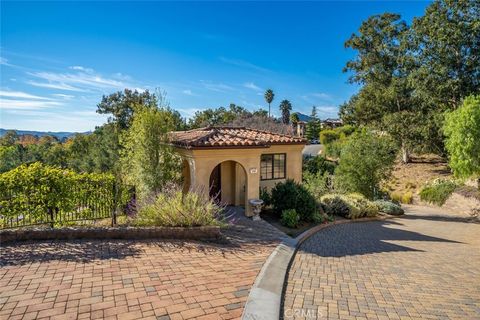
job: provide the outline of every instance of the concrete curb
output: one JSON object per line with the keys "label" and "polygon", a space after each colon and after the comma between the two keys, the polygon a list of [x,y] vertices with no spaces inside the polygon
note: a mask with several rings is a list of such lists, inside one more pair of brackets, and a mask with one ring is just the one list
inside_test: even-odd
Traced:
{"label": "concrete curb", "polygon": [[280,314],[282,306],[282,300],[284,288],[290,266],[297,251],[301,244],[315,233],[323,229],[336,225],[350,223],[376,221],[380,221],[397,217],[395,216],[378,216],[352,220],[340,220],[329,223],[317,225],[307,230],[295,238],[285,238],[273,251],[264,264],[256,279],[254,284],[251,289],[242,315],[242,320],[277,320],[281,318]]}

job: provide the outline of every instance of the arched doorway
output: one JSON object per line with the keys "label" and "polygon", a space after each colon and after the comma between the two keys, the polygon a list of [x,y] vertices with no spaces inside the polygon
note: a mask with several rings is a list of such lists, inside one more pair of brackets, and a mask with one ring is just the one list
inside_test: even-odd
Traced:
{"label": "arched doorway", "polygon": [[246,197],[248,184],[247,183],[247,175],[243,166],[239,163],[235,161],[230,160],[228,161],[224,161],[215,166],[210,175],[209,183],[210,197],[222,203],[227,205],[246,206]]}

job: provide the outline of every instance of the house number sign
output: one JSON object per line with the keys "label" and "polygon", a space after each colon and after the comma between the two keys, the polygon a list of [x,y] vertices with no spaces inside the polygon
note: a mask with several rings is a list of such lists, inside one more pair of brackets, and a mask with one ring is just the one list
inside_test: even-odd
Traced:
{"label": "house number sign", "polygon": [[257,172],[257,168],[250,168],[250,170],[249,170],[251,174],[256,174]]}

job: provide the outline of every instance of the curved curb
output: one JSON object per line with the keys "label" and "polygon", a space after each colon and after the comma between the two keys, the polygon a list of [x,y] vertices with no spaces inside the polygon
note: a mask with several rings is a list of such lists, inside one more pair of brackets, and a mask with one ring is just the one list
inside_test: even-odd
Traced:
{"label": "curved curb", "polygon": [[302,243],[314,234],[322,229],[341,224],[350,223],[376,221],[380,221],[397,217],[395,216],[380,216],[351,220],[340,220],[329,223],[317,225],[307,230],[295,238],[285,238],[274,250],[267,259],[257,277],[251,289],[242,315],[242,319],[247,320],[277,320],[281,318],[280,313],[282,305],[282,300],[285,282],[286,282],[289,268],[295,254]]}

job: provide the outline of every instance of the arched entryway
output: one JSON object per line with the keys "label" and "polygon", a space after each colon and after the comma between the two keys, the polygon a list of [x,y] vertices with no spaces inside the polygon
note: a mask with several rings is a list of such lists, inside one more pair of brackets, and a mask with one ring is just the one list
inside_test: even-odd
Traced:
{"label": "arched entryway", "polygon": [[248,187],[246,170],[239,162],[228,160],[220,163],[214,167],[210,175],[209,184],[210,196],[220,202],[227,205],[246,206],[247,196],[246,197]]}

